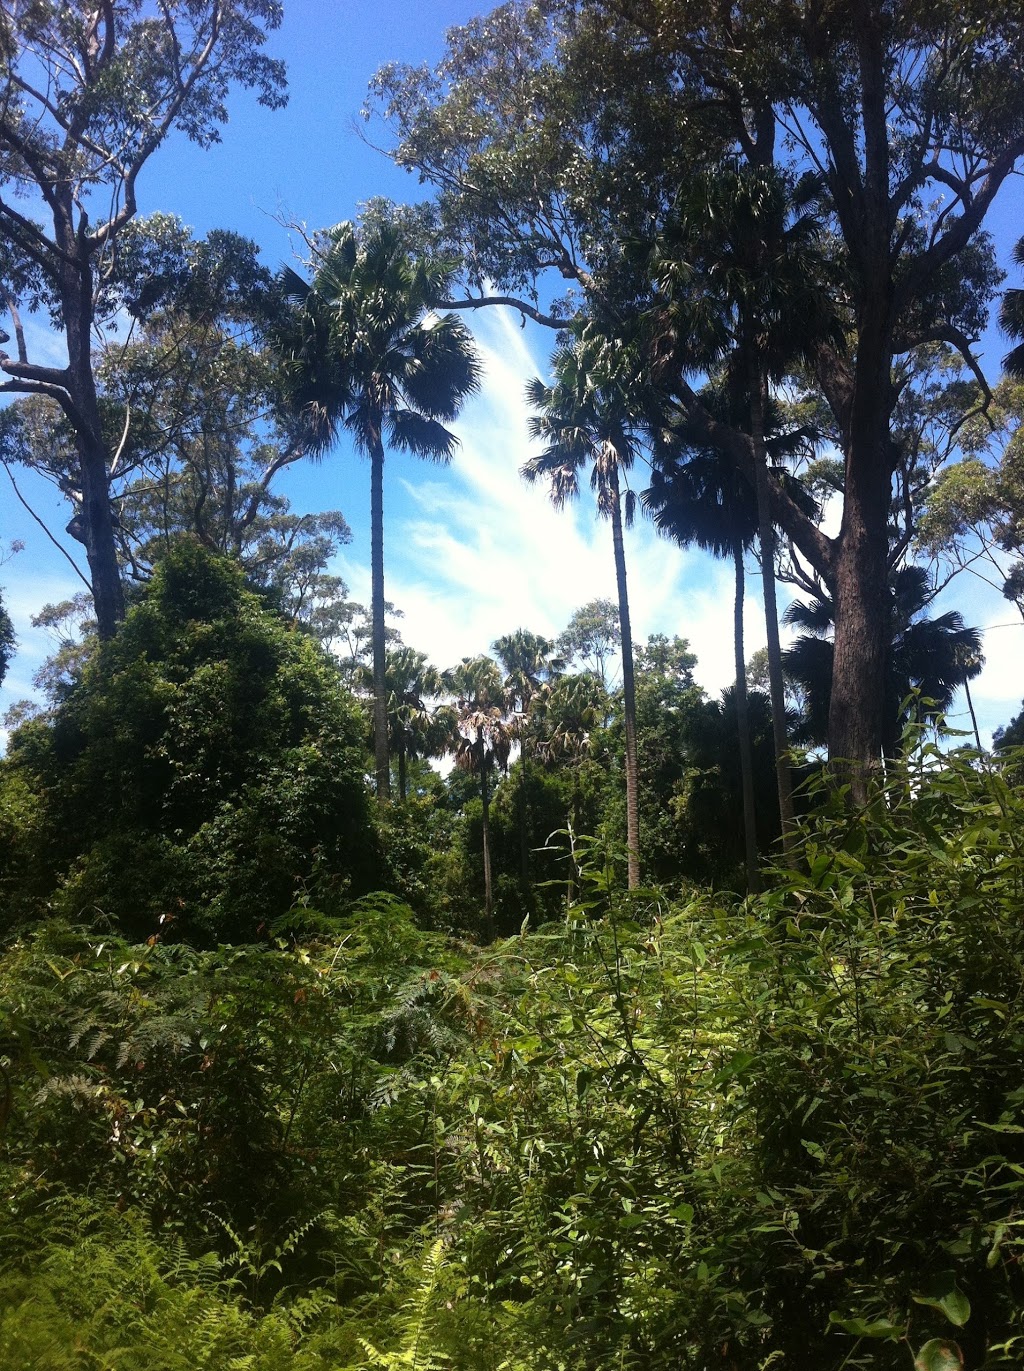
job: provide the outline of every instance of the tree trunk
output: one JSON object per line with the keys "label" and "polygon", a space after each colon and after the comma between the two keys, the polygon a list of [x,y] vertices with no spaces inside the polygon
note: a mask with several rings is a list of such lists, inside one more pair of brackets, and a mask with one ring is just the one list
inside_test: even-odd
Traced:
{"label": "tree trunk", "polygon": [[755,360],[750,373],[751,432],[755,467],[755,479],[765,615],[776,776],[784,852],[789,856],[793,847],[793,819],[792,786],[788,757],[788,741],[785,722],[786,710],[775,580],[775,534],[770,512],[769,479],[764,431],[766,402],[766,384],[763,372]]}
{"label": "tree trunk", "polygon": [[890,345],[883,304],[873,310],[874,320],[861,323],[855,385],[846,460],[843,514],[834,567],[833,597],[835,605],[834,665],[828,729],[829,760],[851,784],[851,795],[859,804],[866,801],[869,775],[879,766],[885,732],[884,720],[890,629],[888,581],[888,524],[892,483],[889,424],[891,406]]}
{"label": "tree trunk", "polygon": [[112,638],[125,613],[125,604],[116,552],[113,517],[111,509],[106,444],[89,432],[81,432],[76,435],[82,489],[81,522],[81,539],[85,545],[98,632],[101,639],[106,640]]}
{"label": "tree trunk", "polygon": [[972,724],[973,732],[977,748],[979,753],[984,751],[980,735],[980,731],[967,676],[965,671],[963,682],[964,691]]}
{"label": "tree trunk", "polygon": [[390,801],[390,768],[385,667],[386,663],[383,536],[383,485],[384,451],[378,432],[370,443],[371,475],[371,601],[374,701],[374,726],[376,787],[378,799],[386,804]]}
{"label": "tree trunk", "polygon": [[530,812],[528,786],[529,779],[525,737],[521,745],[519,782],[517,802],[520,837],[521,887],[524,903],[528,912],[532,913],[532,891],[530,875],[529,824]]}
{"label": "tree trunk", "polygon": [[743,813],[745,866],[748,892],[752,894],[760,891],[761,886],[758,862],[752,752],[746,680],[743,619],[743,607],[745,583],[742,540],[736,539],[733,548],[735,575],[734,627],[734,646],[736,675],[735,696],[740,761]]}
{"label": "tree trunk", "polygon": [[612,474],[610,504],[619,612],[623,677],[627,835],[627,883],[629,889],[636,889],[640,883],[638,776],[635,685],[632,640],[627,587],[618,475],[614,470]]}
{"label": "tree trunk", "polygon": [[400,801],[404,803],[407,797],[407,775],[406,752],[404,729],[400,720],[398,732],[398,776]]}
{"label": "tree trunk", "polygon": [[99,637],[111,639],[126,611],[116,551],[113,514],[111,509],[107,446],[103,437],[91,359],[91,339],[93,315],[92,274],[85,244],[73,230],[73,207],[68,201],[62,215],[55,214],[55,236],[67,259],[60,269],[60,298],[68,352],[67,391],[76,412],[75,437],[81,486],[81,510],[75,535],[85,545]]}
{"label": "tree trunk", "polygon": [[493,893],[490,842],[489,815],[488,764],[483,745],[481,742],[480,765],[482,809],[482,839],[485,897],[484,921],[483,932],[485,942],[491,942],[494,938],[493,907]]}

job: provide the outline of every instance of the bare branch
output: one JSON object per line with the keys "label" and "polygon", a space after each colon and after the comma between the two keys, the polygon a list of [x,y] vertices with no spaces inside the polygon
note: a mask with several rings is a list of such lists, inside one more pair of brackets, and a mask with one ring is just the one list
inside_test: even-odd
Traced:
{"label": "bare branch", "polygon": [[437,302],[435,308],[439,310],[472,310],[494,306],[506,306],[515,310],[523,316],[528,317],[545,327],[556,329],[565,329],[572,323],[572,318],[547,314],[528,302],[509,296],[481,296],[468,298],[461,300],[445,300]]}
{"label": "bare branch", "polygon": [[18,500],[32,518],[40,527],[48,539],[67,560],[76,574],[91,594],[93,589],[91,583],[82,572],[70,554],[56,538],[41,518],[26,501],[17,484],[6,460],[0,458]]}
{"label": "bare branch", "polygon": [[2,293],[6,307],[12,319],[18,351],[19,361],[25,365],[28,361],[25,337],[22,323],[15,299],[6,288],[1,287]]}

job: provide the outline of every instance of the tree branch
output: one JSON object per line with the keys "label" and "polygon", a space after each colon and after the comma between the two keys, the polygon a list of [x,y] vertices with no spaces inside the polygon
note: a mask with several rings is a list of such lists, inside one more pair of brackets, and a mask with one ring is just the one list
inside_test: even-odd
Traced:
{"label": "tree branch", "polygon": [[76,574],[86,587],[92,595],[92,585],[82,572],[69,553],[59,542],[41,518],[29,505],[19,489],[7,460],[0,459],[9,478],[15,494],[19,501],[31,517],[40,527],[48,539],[67,560]]}
{"label": "tree branch", "polygon": [[[0,393],[31,394],[42,394],[55,401],[61,408],[76,430],[82,426],[81,417],[68,392],[61,386],[33,380],[12,379],[0,384]],[[5,371],[10,363],[0,363]]]}
{"label": "tree branch", "polygon": [[483,296],[467,298],[462,300],[445,300],[437,302],[434,307],[439,310],[472,310],[494,306],[506,306],[515,310],[545,327],[556,329],[564,329],[571,324],[573,318],[546,314],[526,301],[510,296]]}
{"label": "tree branch", "polygon": [[143,142],[124,175],[124,202],[120,210],[90,235],[88,240],[93,247],[102,245],[132,219],[137,211],[135,185],[139,174],[148,159],[164,140],[175,118],[208,64],[216,46],[220,33],[221,6],[219,2],[213,5],[210,34],[203,48],[192,60],[189,75],[183,82],[179,80],[178,90],[167,106],[163,116],[152,133]]}
{"label": "tree branch", "polygon": [[22,323],[15,299],[5,287],[0,287],[8,313],[10,314],[15,332],[19,361],[24,364],[28,363],[26,342]]}

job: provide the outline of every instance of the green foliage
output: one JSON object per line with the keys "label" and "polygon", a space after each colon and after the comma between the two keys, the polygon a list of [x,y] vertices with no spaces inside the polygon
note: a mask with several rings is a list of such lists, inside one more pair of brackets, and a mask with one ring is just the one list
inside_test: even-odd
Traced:
{"label": "green foliage", "polygon": [[577,838],[571,904],[562,919],[481,950],[421,932],[393,897],[365,897],[343,923],[311,908],[270,946],[201,952],[162,943],[141,947],[52,925],[10,944],[1,962],[5,1071],[13,1095],[1,1167],[3,1334],[15,1363],[106,1365],[116,1347],[125,1364],[177,1368],[186,1353],[198,1366],[515,1371],[801,1367],[992,1371],[1020,1363],[1024,1101],[1018,1064],[1024,1051],[1022,795],[990,761],[918,746],[855,815],[825,781],[811,788],[816,812],[803,824],[800,867],[774,871],[766,894],[742,902],[697,891],[675,905],[653,890],[621,894],[616,853]]}
{"label": "green foliage", "polygon": [[[301,897],[329,903],[373,883],[374,846],[364,791],[360,718],[327,660],[308,641],[282,627],[243,587],[239,570],[184,542],[160,564],[144,601],[132,610],[119,636],[95,654],[49,719],[27,724],[14,736],[2,780],[6,808],[30,809],[38,822],[23,828],[37,870],[51,873],[50,906],[74,918],[104,918],[138,938],[165,932],[207,939],[251,938]],[[24,898],[15,873],[6,879],[14,905]]]}

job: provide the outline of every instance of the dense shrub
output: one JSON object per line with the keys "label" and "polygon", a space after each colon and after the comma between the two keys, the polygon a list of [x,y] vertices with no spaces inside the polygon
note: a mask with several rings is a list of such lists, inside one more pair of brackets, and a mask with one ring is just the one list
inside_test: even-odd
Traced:
{"label": "dense shrub", "polygon": [[326,905],[375,885],[377,861],[365,789],[360,719],[327,657],[266,612],[232,565],[185,541],[159,565],[144,601],[131,610],[117,637],[97,652],[50,716],[25,724],[13,737],[0,776],[0,823],[10,840],[1,874],[8,921],[43,904],[73,919],[101,920],[137,939],[161,933],[201,940],[251,939],[301,897]]}

